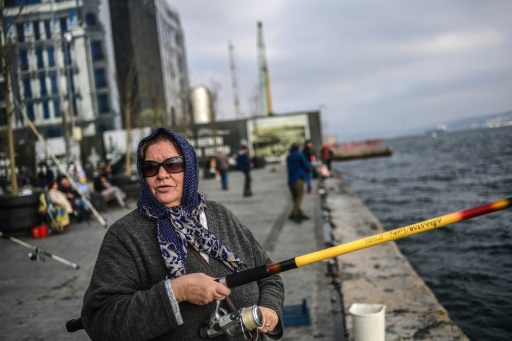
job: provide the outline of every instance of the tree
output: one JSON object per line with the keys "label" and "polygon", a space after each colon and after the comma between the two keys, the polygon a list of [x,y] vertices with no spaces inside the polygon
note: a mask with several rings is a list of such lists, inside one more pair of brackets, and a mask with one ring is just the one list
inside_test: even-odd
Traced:
{"label": "tree", "polygon": [[142,111],[139,115],[137,121],[137,125],[140,127],[150,127],[152,131],[158,127],[166,125],[166,115],[164,111],[159,109],[148,108]]}
{"label": "tree", "polygon": [[13,126],[14,112],[11,100],[12,93],[10,73],[13,61],[16,60],[16,38],[11,38],[9,33],[17,23],[23,10],[24,6],[20,5],[14,16],[5,17],[5,0],[0,0],[0,19],[2,32],[1,33],[1,40],[0,49],[2,69],[2,74],[3,80],[2,85],[2,89],[4,96],[6,118],[7,120],[7,152],[10,164],[9,169],[10,179],[12,191],[11,193],[15,196],[19,194],[19,190],[17,181],[16,170]]}
{"label": "tree", "polygon": [[126,150],[125,154],[126,172],[127,177],[131,175],[131,143],[132,113],[138,106],[138,98],[135,83],[137,73],[136,64],[133,56],[128,63],[128,70],[123,81],[116,77],[118,92],[120,94],[119,98],[121,110],[124,116],[126,135]]}

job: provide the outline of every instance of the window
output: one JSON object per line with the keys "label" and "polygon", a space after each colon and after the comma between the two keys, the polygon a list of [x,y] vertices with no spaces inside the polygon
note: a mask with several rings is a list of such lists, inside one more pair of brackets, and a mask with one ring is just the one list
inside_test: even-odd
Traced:
{"label": "window", "polygon": [[[9,7],[9,6],[13,7],[15,6],[18,7],[23,5],[40,4],[41,2],[41,0],[16,0],[12,1],[12,0],[10,1],[6,1],[6,5],[4,6]],[[14,5],[13,3],[14,1]]]}
{"label": "window", "polygon": [[70,9],[69,12],[70,26],[72,27],[76,27],[78,26],[77,13],[76,9]]}
{"label": "window", "polygon": [[96,24],[96,18],[94,14],[89,12],[85,15],[85,22],[87,26],[95,26]]}
{"label": "window", "polygon": [[28,55],[27,50],[20,50],[19,53],[19,59],[20,69],[23,71],[25,71],[29,69],[28,59]]}
{"label": "window", "polygon": [[30,78],[27,78],[23,79],[24,99],[25,98],[31,98],[32,96],[32,92],[31,87]]}
{"label": "window", "polygon": [[62,136],[61,129],[58,127],[49,127],[47,131],[47,137],[49,138],[60,137]]}
{"label": "window", "polygon": [[51,92],[52,94],[56,94],[58,93],[57,78],[56,73],[52,72],[53,73],[50,73],[51,88]]}
{"label": "window", "polygon": [[62,48],[63,48],[64,57],[64,61],[65,65],[70,65],[71,63],[71,53],[69,44],[64,44]]}
{"label": "window", "polygon": [[60,107],[60,103],[59,100],[55,100],[53,101],[54,111],[54,117],[61,117]]}
{"label": "window", "polygon": [[47,48],[48,60],[48,65],[52,67],[56,66],[55,65],[54,51],[54,47],[49,47]]}
{"label": "window", "polygon": [[19,23],[15,25],[17,26],[16,27],[17,35],[18,42],[24,42],[25,40],[24,25],[23,23]]}
{"label": "window", "polygon": [[108,98],[107,94],[100,94],[97,96],[98,104],[98,109],[100,114],[104,114],[109,113],[110,110],[109,105]]}
{"label": "window", "polygon": [[60,18],[60,28],[61,32],[65,32],[68,31],[67,21],[67,17],[63,17],[65,18]]}
{"label": "window", "polygon": [[44,26],[46,37],[47,39],[51,39],[51,27],[50,20],[45,20],[44,22]]}
{"label": "window", "polygon": [[39,21],[35,21],[33,22],[34,30],[34,36],[36,41],[40,40],[40,32]]}
{"label": "window", "polygon": [[39,47],[37,48],[36,49],[37,65],[38,69],[44,68],[44,61],[43,56],[42,49],[43,48]]}
{"label": "window", "polygon": [[[4,101],[5,97],[4,98],[4,93],[1,87],[0,89],[0,101]],[[0,83],[0,86],[3,86],[3,83]]]}
{"label": "window", "polygon": [[0,107],[0,125],[7,125],[7,116],[5,107]]}
{"label": "window", "polygon": [[28,118],[32,121],[36,120],[35,119],[34,109],[34,105],[33,102],[29,102],[26,107],[26,111]]}
{"label": "window", "polygon": [[50,118],[50,114],[49,109],[48,100],[44,100],[42,103],[43,109],[43,117],[44,119],[48,119]]}
{"label": "window", "polygon": [[104,58],[101,41],[92,41],[91,44],[92,56],[92,60],[95,61],[103,60]]}
{"label": "window", "polygon": [[44,75],[40,75],[42,76],[39,76],[40,88],[40,95],[42,96],[46,96],[47,94],[46,77]]}
{"label": "window", "polygon": [[96,69],[94,70],[95,84],[97,88],[105,87],[107,84],[104,69],[100,68],[102,69]]}

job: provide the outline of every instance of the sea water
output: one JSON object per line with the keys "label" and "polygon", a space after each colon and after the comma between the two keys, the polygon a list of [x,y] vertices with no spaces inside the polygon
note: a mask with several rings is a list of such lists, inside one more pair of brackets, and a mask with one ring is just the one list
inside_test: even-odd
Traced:
{"label": "sea water", "polygon": [[[334,163],[334,168],[340,172],[351,188],[359,193],[363,201],[378,218],[386,230],[389,230],[498,200],[512,197],[512,126],[499,128],[445,133],[435,136],[416,136],[382,141],[393,148],[393,156]],[[512,340],[512,219],[512,208],[504,210],[396,241],[398,246],[441,303],[447,310],[451,318],[471,340]]]}

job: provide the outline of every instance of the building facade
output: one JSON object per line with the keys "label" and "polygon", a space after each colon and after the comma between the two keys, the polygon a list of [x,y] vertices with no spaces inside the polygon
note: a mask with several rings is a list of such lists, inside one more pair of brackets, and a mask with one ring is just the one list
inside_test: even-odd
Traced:
{"label": "building facade", "polygon": [[128,120],[125,114],[129,113],[131,126],[153,126],[157,121],[175,129],[187,124],[190,113],[190,107],[188,98],[189,86],[184,37],[177,11],[164,0],[110,0],[110,6],[112,33],[116,65],[116,73],[120,84],[119,91],[121,110],[125,113],[121,119],[125,128]]}
{"label": "building facade", "polygon": [[[44,138],[64,138],[66,129],[71,137],[74,130],[76,136],[93,136],[103,131],[113,129],[116,113],[111,110],[108,77],[109,72],[105,49],[104,30],[98,19],[99,0],[69,0],[65,1],[41,0],[22,1],[21,0],[5,1],[4,18],[7,25],[11,24],[8,43],[11,51],[11,76],[12,98],[15,114],[14,125],[15,135],[18,140],[26,141],[35,139],[21,113],[23,110]],[[0,130],[6,130],[5,105],[1,102],[6,94],[0,96]],[[69,161],[77,161],[79,153],[73,152]],[[74,148],[78,148],[78,143],[72,138],[67,143],[73,144]],[[20,9],[20,4],[25,4],[19,17],[13,19]]]}

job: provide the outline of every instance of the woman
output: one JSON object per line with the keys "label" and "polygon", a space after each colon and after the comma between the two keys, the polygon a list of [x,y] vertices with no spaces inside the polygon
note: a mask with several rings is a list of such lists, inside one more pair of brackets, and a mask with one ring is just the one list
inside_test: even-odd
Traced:
{"label": "woman", "polygon": [[49,184],[48,189],[48,200],[52,203],[61,207],[65,209],[67,213],[72,213],[73,209],[70,203],[67,198],[66,194],[58,190],[58,183],[55,181],[53,181]]}
{"label": "woman", "polygon": [[[69,213],[73,213],[73,209],[65,194],[58,190],[58,183],[55,181],[51,181],[48,186],[48,191],[46,193],[41,193],[40,202],[39,213],[44,214],[50,214],[53,216],[48,222],[52,228],[53,231],[58,232],[62,232],[69,226],[70,222]],[[52,208],[48,210],[49,203],[53,204]]]}
{"label": "woman", "polygon": [[[251,233],[233,214],[220,204],[205,200],[204,196],[197,192],[199,173],[194,148],[181,136],[164,128],[159,128],[141,141],[138,148],[137,168],[142,184],[138,208],[112,225],[106,235],[100,250],[90,285],[85,295],[82,316],[83,325],[92,339],[157,340],[200,340],[199,331],[215,309],[215,300],[222,300],[229,294],[237,309],[257,304],[262,312],[264,324],[259,330],[272,338],[280,338],[283,333],[281,317],[284,294],[283,284],[279,276],[274,276],[230,290],[206,274],[207,270],[196,257],[187,250],[187,243],[193,246],[207,260],[219,277],[271,262]],[[228,340],[246,340],[242,334]],[[225,334],[215,340],[227,340]]]}

